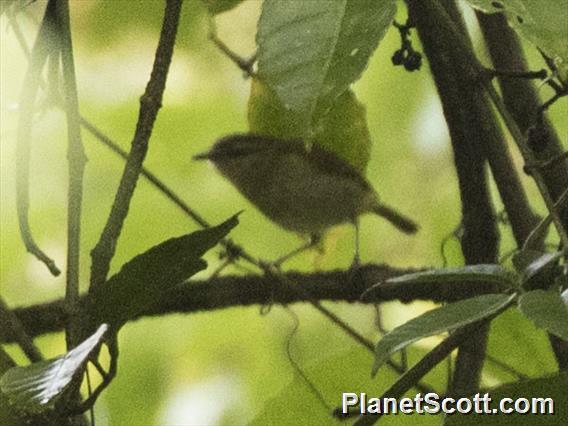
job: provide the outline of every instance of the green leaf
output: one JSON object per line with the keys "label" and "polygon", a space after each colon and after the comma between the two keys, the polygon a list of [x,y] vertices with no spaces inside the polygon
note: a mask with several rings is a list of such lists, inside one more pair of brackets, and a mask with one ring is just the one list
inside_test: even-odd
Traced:
{"label": "green leaf", "polygon": [[[543,377],[507,384],[487,391],[491,399],[490,409],[498,409],[499,401],[509,397],[511,402],[504,408],[509,409],[514,407],[513,401],[520,399],[527,399],[530,404],[536,398],[536,409],[538,410],[542,401],[543,406],[547,411],[551,400],[554,408],[554,414],[532,414],[531,412],[522,414],[513,412],[506,414],[497,412],[491,415],[470,413],[466,414],[454,414],[445,418],[445,424],[452,426],[519,426],[564,425],[568,424],[568,410],[564,409],[568,406],[568,372],[562,372],[547,377]],[[522,403],[519,407],[524,408],[526,404]],[[480,408],[484,408],[482,403]]]}
{"label": "green leaf", "polygon": [[[314,129],[313,142],[332,152],[355,167],[363,174],[369,161],[372,142],[367,125],[366,109],[357,99],[350,89],[340,95],[327,115],[320,120],[318,127]],[[295,139],[302,138],[301,125],[300,121],[296,115],[284,107],[274,92],[267,86],[257,79],[253,79],[248,107],[248,117],[250,132],[282,139]]]}
{"label": "green leaf", "polygon": [[500,288],[509,288],[515,285],[514,276],[500,265],[492,264],[479,264],[453,268],[446,268],[408,274],[387,280],[386,283],[392,284],[401,283],[450,283],[458,281],[475,283],[476,282],[483,282],[496,284]]}
{"label": "green leaf", "polygon": [[493,294],[488,294],[446,305],[423,314],[394,329],[383,337],[378,343],[375,349],[375,359],[371,375],[376,375],[377,371],[389,358],[393,353],[402,349],[414,342],[426,337],[453,330],[489,317],[505,309],[517,295]]}
{"label": "green leaf", "polygon": [[103,284],[94,288],[89,294],[87,309],[94,324],[103,323],[109,323],[112,329],[117,330],[127,321],[134,318],[160,299],[166,293],[174,287],[206,267],[206,262],[202,260],[201,256],[220,241],[238,223],[237,214],[220,225],[168,240],[135,257],[124,265],[120,271]]}
{"label": "green leaf", "polygon": [[519,308],[527,318],[531,319],[537,327],[542,328],[550,333],[568,341],[568,303],[565,297],[554,291],[547,291],[539,289],[522,294],[519,300]]}
{"label": "green leaf", "polygon": [[64,355],[53,359],[39,362],[23,367],[14,367],[8,370],[0,379],[0,389],[15,407],[26,412],[39,413],[51,408],[56,400],[61,395],[77,374],[82,374],[89,356],[101,342],[109,327],[103,323],[94,334],[89,337],[76,347]]}
{"label": "green leaf", "polygon": [[536,285],[535,281],[539,281],[543,280],[547,282],[549,278],[551,282],[538,283],[540,284],[544,284],[548,287],[553,284],[553,278],[550,274],[554,269],[557,263],[557,261],[563,254],[563,252],[559,251],[558,252],[546,253],[537,258],[528,265],[523,272],[522,281],[523,288],[532,289]]}
{"label": "green leaf", "polygon": [[[532,321],[525,317],[519,309],[508,309],[492,321],[487,351],[488,354],[528,377],[537,377],[557,371],[556,361],[550,347],[547,333],[536,327]],[[495,381],[507,382],[518,378],[488,359],[484,367],[484,372]]]}
{"label": "green leaf", "polygon": [[335,154],[349,163],[364,174],[370,158],[372,142],[369,132],[367,122],[366,109],[357,99],[355,95],[351,90],[348,90],[338,97],[330,111],[323,117],[314,133],[314,142]]}
{"label": "green leaf", "polygon": [[396,7],[394,0],[363,0],[357,1],[337,0],[332,2],[324,0],[297,2],[278,0],[266,0],[263,5],[257,33],[258,55],[258,75],[277,95],[286,109],[297,115],[301,136],[311,138],[313,125],[318,117],[329,110],[336,98],[346,90],[350,84],[358,79],[367,65],[369,58],[388,29],[395,15]]}
{"label": "green leaf", "polygon": [[228,11],[234,8],[245,0],[201,0],[204,4],[210,14],[213,15]]}
{"label": "green leaf", "polygon": [[301,139],[303,135],[302,121],[299,115],[285,108],[275,91],[263,82],[254,76],[251,80],[251,90],[248,103],[248,112],[247,116],[250,133],[252,133],[284,139]]}
{"label": "green leaf", "polygon": [[568,77],[568,8],[565,1],[560,0],[501,0],[497,1],[491,0],[467,0],[472,6],[488,13],[504,12],[511,26],[522,36],[541,49],[555,62],[560,72],[560,76],[565,82]]}

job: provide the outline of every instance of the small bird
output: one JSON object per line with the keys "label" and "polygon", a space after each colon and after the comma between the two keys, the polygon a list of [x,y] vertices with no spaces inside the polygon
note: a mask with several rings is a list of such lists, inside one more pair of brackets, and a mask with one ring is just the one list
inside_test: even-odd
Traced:
{"label": "small bird", "polygon": [[359,261],[359,240],[358,217],[365,213],[374,213],[384,218],[401,231],[408,234],[416,233],[418,227],[412,220],[402,215],[380,201],[376,192],[358,170],[336,155],[315,143],[309,150],[302,140],[288,140],[252,134],[237,134],[224,137],[215,143],[210,151],[194,156],[196,160],[210,160],[219,171],[251,202],[267,217],[285,229],[312,236],[312,242],[279,259],[278,263],[313,245],[328,228],[344,223],[353,223],[356,228],[356,250],[354,263]]}

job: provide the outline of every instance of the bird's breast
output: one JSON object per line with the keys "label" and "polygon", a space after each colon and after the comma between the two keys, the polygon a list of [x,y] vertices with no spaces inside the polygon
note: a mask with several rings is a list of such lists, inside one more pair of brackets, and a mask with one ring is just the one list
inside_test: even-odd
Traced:
{"label": "bird's breast", "polygon": [[219,169],[237,188],[246,198],[254,204],[269,218],[283,227],[299,233],[317,233],[338,224],[352,221],[361,213],[360,209],[363,202],[364,192],[357,182],[344,176],[325,173],[314,167],[301,155],[292,153],[288,154],[249,156],[216,164]]}

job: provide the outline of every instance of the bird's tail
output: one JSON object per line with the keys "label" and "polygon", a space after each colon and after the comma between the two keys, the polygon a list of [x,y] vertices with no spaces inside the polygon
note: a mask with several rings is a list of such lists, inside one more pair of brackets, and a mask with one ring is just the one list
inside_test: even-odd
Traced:
{"label": "bird's tail", "polygon": [[412,234],[416,233],[418,229],[418,225],[413,221],[397,212],[393,209],[383,204],[377,204],[373,208],[373,212],[378,215],[386,219],[397,228],[403,232],[408,234]]}

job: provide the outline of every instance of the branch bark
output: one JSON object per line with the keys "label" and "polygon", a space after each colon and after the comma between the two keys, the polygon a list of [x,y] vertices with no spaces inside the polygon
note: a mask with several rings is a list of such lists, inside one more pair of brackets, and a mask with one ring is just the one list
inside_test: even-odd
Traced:
{"label": "branch bark", "polygon": [[[488,188],[485,170],[486,159],[490,158],[492,153],[489,147],[503,144],[501,133],[490,108],[476,84],[464,77],[464,61],[448,42],[451,37],[443,26],[439,26],[439,17],[432,1],[408,0],[409,14],[415,24],[429,62],[442,104],[454,151],[454,161],[458,177],[462,207],[464,233],[461,243],[464,256],[467,264],[496,263],[498,252],[498,233]],[[450,393],[458,395],[468,393],[478,388],[485,352],[488,329],[488,324],[482,327],[460,346]],[[453,2],[442,0],[444,7],[452,22],[465,37],[465,30],[461,16]],[[508,158],[501,153],[500,159],[506,162]]]}
{"label": "branch bark", "polygon": [[[494,66],[497,70],[516,71],[521,72],[529,70],[520,41],[514,32],[509,26],[503,14],[484,14],[477,11],[477,17]],[[542,104],[531,80],[499,77],[499,83],[505,105],[510,111],[520,129],[524,133],[535,124],[538,108]],[[557,202],[568,186],[568,163],[564,160],[555,163],[550,167],[542,169],[542,176],[545,184],[553,200]],[[563,149],[555,129],[545,116],[544,125],[547,134],[546,143],[540,151],[535,151],[535,157],[538,162],[547,162],[562,155]],[[550,334],[549,338],[560,369],[564,370],[568,369],[568,343]],[[559,213],[565,229],[568,229],[568,206],[559,206]],[[543,242],[539,241],[541,248]]]}
{"label": "branch bark", "polygon": [[32,362],[38,362],[44,359],[39,349],[35,345],[32,338],[28,334],[25,328],[14,313],[6,304],[4,300],[0,297],[0,329],[6,330],[10,330],[14,338],[28,359]]}
{"label": "branch bark", "polygon": [[[159,317],[171,314],[185,314],[237,307],[272,304],[308,303],[312,300],[372,304],[396,300],[405,303],[422,300],[444,303],[488,293],[494,289],[488,284],[465,285],[460,282],[449,283],[409,284],[383,284],[376,287],[372,293],[367,293],[364,301],[360,300],[361,295],[377,284],[389,279],[425,269],[398,269],[383,265],[363,265],[358,271],[360,279],[351,281],[352,271],[339,270],[326,272],[306,273],[291,272],[283,274],[285,278],[293,281],[306,290],[307,298],[291,288],[277,285],[273,278],[263,275],[226,276],[200,281],[190,281],[181,285],[140,316],[130,319],[133,321],[141,317]],[[67,318],[62,299],[54,301],[13,310],[29,335],[33,337],[63,330]],[[0,343],[14,342],[16,338],[8,328],[0,328]],[[83,304],[88,296],[84,296],[82,302]]]}
{"label": "branch bark", "polygon": [[[477,16],[493,65],[497,70],[512,71],[529,71],[520,41],[513,30],[507,23],[505,16],[501,14],[484,14],[478,11]],[[499,84],[505,104],[515,119],[522,133],[526,133],[529,128],[535,124],[537,111],[542,104],[532,82],[526,79],[498,77]],[[543,177],[552,197],[556,202],[568,185],[568,163],[564,160],[542,170]],[[544,162],[560,156],[563,152],[563,147],[554,128],[546,117],[544,123],[547,134],[547,143],[542,150],[534,153],[538,162]],[[568,208],[562,216],[566,227],[568,227]]]}
{"label": "branch bark", "polygon": [[56,7],[57,15],[58,37],[62,67],[64,87],[64,108],[67,120],[69,176],[68,199],[67,210],[68,214],[67,223],[67,267],[65,300],[69,316],[66,337],[68,351],[80,342],[81,337],[80,333],[79,288],[80,245],[81,216],[83,193],[83,179],[85,167],[87,161],[81,137],[81,129],[78,98],[70,23],[68,0],[58,0]]}

